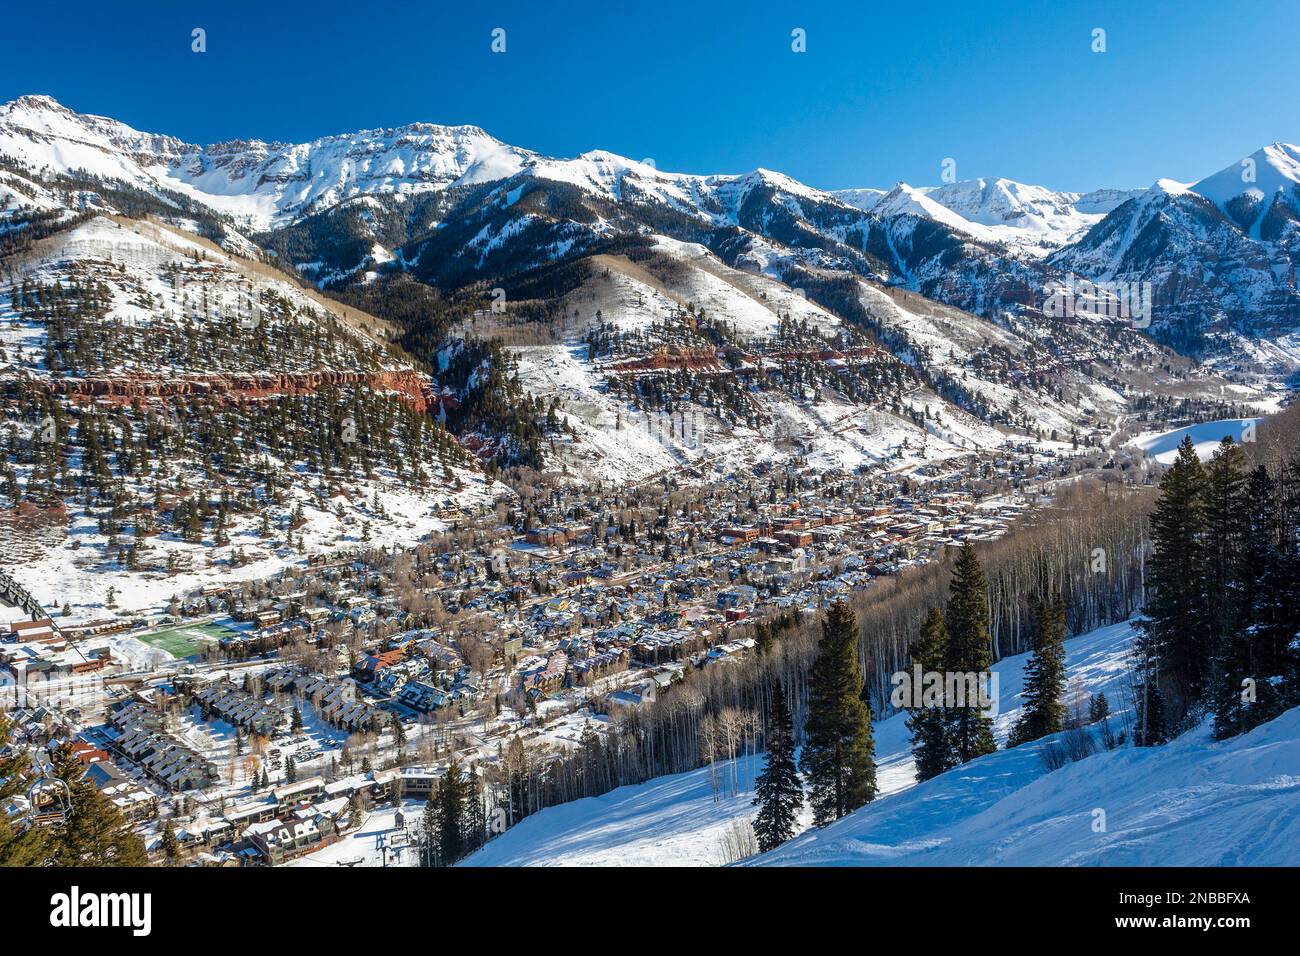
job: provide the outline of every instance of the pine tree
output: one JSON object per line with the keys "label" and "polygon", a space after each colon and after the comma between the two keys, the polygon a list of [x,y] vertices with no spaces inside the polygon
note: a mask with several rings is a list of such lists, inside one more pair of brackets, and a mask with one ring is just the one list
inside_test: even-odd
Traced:
{"label": "pine tree", "polygon": [[1008,747],[1016,746],[1060,731],[1063,727],[1064,709],[1061,700],[1065,684],[1065,657],[1063,644],[1065,632],[1065,602],[1059,597],[1051,600],[1041,599],[1035,607],[1035,641],[1033,655],[1025,667],[1024,702],[1021,715],[1009,736]]}
{"label": "pine tree", "polygon": [[10,747],[11,721],[0,715],[0,867],[40,866],[48,864],[52,851],[48,831],[41,827],[23,825],[9,816],[3,809],[10,804],[10,798],[22,793],[27,785],[26,775],[29,768],[29,759],[24,749]]}
{"label": "pine tree", "polygon": [[912,698],[906,723],[911,734],[917,781],[930,779],[958,764],[954,743],[949,732],[949,717],[941,695],[927,700],[923,696],[923,688],[918,686],[914,676],[918,668],[922,675],[942,672],[949,637],[939,608],[932,608],[923,623],[920,637],[909,649],[914,674],[909,676]]}
{"label": "pine tree", "polygon": [[464,781],[464,793],[463,830],[465,834],[465,845],[463,853],[467,854],[483,845],[487,837],[487,824],[486,805],[483,798],[481,781],[475,764],[471,763],[469,772]]}
{"label": "pine tree", "polygon": [[285,766],[285,781],[290,784],[296,783],[297,779],[296,764],[293,756],[291,754],[286,757]]}
{"label": "pine tree", "polygon": [[1089,723],[1096,723],[1106,719],[1109,715],[1109,703],[1104,693],[1100,692],[1091,696],[1089,703],[1089,708],[1088,719]]}
{"label": "pine tree", "polygon": [[1289,466],[1280,467],[1278,476],[1279,528],[1279,544],[1275,562],[1266,585],[1262,587],[1266,597],[1263,609],[1260,639],[1268,649],[1268,653],[1281,661],[1278,708],[1284,709],[1300,705],[1300,640],[1296,640],[1297,630],[1295,622],[1300,620],[1300,459]]}
{"label": "pine tree", "polygon": [[178,856],[180,848],[179,844],[172,821],[168,819],[165,824],[161,837],[161,843],[165,856],[169,861],[173,860]]}
{"label": "pine tree", "polygon": [[450,866],[462,857],[465,845],[465,785],[458,761],[452,760],[438,787],[437,824],[438,842],[442,864]]}
{"label": "pine tree", "polygon": [[1150,597],[1139,625],[1137,705],[1139,743],[1162,742],[1204,695],[1210,675],[1210,650],[1207,625],[1210,615],[1205,589],[1205,546],[1207,478],[1189,435],[1179,447],[1178,456],[1161,480],[1160,495],[1149,521],[1154,552],[1147,565],[1147,584]]}
{"label": "pine tree", "polygon": [[[990,614],[987,599],[987,581],[972,547],[967,541],[962,546],[951,581],[945,621],[949,637],[944,662],[945,675],[977,675],[981,681],[991,666]],[[963,763],[996,750],[992,729],[992,721],[977,701],[947,701],[950,733],[958,762]]]}
{"label": "pine tree", "polygon": [[838,601],[828,610],[809,679],[808,715],[805,727],[805,741],[801,756],[801,766],[809,787],[815,826],[821,827],[863,806],[873,798],[877,790],[870,710],[862,699],[863,681],[857,658],[857,627],[854,614],[845,602]]}
{"label": "pine tree", "polygon": [[1287,549],[1290,543],[1284,520],[1283,481],[1275,482],[1261,464],[1244,479],[1238,499],[1234,533],[1238,540],[1232,583],[1227,590],[1232,603],[1227,625],[1216,646],[1214,700],[1215,736],[1221,739],[1246,731],[1280,714],[1288,705],[1286,689],[1287,659],[1297,617],[1292,599],[1296,586],[1288,566]]}
{"label": "pine tree", "polygon": [[527,753],[522,741],[518,736],[513,736],[506,748],[504,766],[506,774],[506,782],[508,798],[508,823],[511,827],[529,813],[528,786],[529,771]]}
{"label": "pine tree", "polygon": [[1237,629],[1241,621],[1242,603],[1241,558],[1245,542],[1245,458],[1239,445],[1226,436],[1213,456],[1206,471],[1204,503],[1205,527],[1203,555],[1204,592],[1207,612],[1205,622],[1207,647],[1215,648]]}
{"label": "pine tree", "polygon": [[422,867],[436,867],[442,865],[440,853],[440,842],[439,838],[440,826],[438,795],[435,791],[430,796],[425,805],[423,815],[422,837],[420,843],[420,861]]}
{"label": "pine tree", "polygon": [[793,837],[798,816],[803,804],[803,790],[796,764],[792,722],[784,692],[779,682],[774,682],[766,732],[766,764],[756,780],[756,795],[753,803],[760,808],[753,825],[760,851],[767,852]]}
{"label": "pine tree", "polygon": [[84,767],[75,755],[70,745],[64,744],[52,754],[53,774],[65,783],[71,795],[71,805],[68,819],[55,831],[55,866],[132,867],[149,865],[143,842],[132,830],[115,805],[100,793],[86,776]]}

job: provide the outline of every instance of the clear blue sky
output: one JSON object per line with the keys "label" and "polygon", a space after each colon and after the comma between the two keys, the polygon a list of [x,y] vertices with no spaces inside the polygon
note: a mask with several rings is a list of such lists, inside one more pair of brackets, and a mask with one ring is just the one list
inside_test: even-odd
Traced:
{"label": "clear blue sky", "polygon": [[[665,171],[740,172],[764,165],[823,188],[937,183],[943,158],[955,158],[959,179],[998,175],[1064,189],[1149,185],[1157,176],[1193,181],[1274,140],[1300,142],[1300,87],[1295,68],[1300,6],[1295,0],[1257,0],[1251,3],[890,2],[783,3],[658,0],[633,4],[534,0],[524,3],[223,1],[11,3],[0,17],[0,99],[45,92],[77,110],[114,116],[140,129],[172,133],[195,143],[252,137],[289,141],[419,120],[480,125],[502,140],[562,157],[599,147],[636,158],[651,157]],[[207,53],[190,52],[193,27],[207,30]],[[492,54],[490,32],[505,28],[507,53]],[[807,53],[791,52],[791,29],[806,30]],[[1106,53],[1092,53],[1092,30],[1106,29]]]}

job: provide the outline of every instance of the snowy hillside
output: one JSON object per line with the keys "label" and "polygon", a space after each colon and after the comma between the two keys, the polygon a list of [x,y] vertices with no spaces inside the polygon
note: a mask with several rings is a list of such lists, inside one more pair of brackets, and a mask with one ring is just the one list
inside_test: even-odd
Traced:
{"label": "snowy hillside", "polygon": [[1300,147],[1282,143],[1273,143],[1191,186],[1190,190],[1212,201],[1243,228],[1257,238],[1265,215],[1276,198],[1283,203],[1299,194],[1296,189],[1300,184]]}
{"label": "snowy hillside", "polygon": [[1294,709],[1242,736],[1218,743],[1211,741],[1208,724],[1163,747],[1104,750],[1048,774],[1040,755],[1052,738],[986,756],[896,796],[879,800],[820,831],[807,832],[775,851],[746,862],[753,865],[836,866],[904,865],[919,866],[1295,866],[1300,860],[1300,711]]}
{"label": "snowy hillside", "polygon": [[[215,581],[253,580],[305,562],[307,553],[411,543],[448,526],[437,514],[449,501],[473,511],[505,489],[487,482],[466,454],[435,445],[442,434],[426,414],[434,400],[428,378],[387,346],[388,323],[299,287],[272,269],[226,252],[209,242],[154,222],[97,216],[47,238],[8,260],[14,282],[0,293],[0,426],[36,447],[54,447],[72,477],[103,466],[104,448],[115,449],[127,472],[111,493],[110,519],[91,501],[51,500],[43,493],[35,529],[0,521],[0,564],[22,567],[23,580],[48,608],[66,606],[70,622],[102,617],[110,606],[157,611],[173,596]],[[167,529],[163,513],[180,505],[212,476],[214,457],[221,463],[220,518],[214,535]],[[362,474],[320,473],[321,427],[346,430],[341,440],[361,450],[371,464]],[[20,459],[11,476],[18,488],[44,489],[43,455]],[[424,475],[413,480],[411,458],[397,463],[396,445],[410,439]],[[199,446],[225,433],[239,438],[219,456],[204,454]],[[133,511],[140,516],[127,536],[124,518]],[[436,495],[426,485],[435,473],[440,481]],[[200,507],[209,508],[206,490],[199,491]],[[101,433],[89,447],[92,424]]]}
{"label": "snowy hillside", "polygon": [[365,130],[299,144],[238,141],[201,147],[167,136],[140,132],[109,118],[79,114],[44,96],[26,96],[0,106],[0,153],[33,169],[61,173],[78,171],[152,190],[169,188],[260,230],[360,194],[411,194],[503,178],[516,172],[532,154],[499,142],[476,127],[416,124],[385,130]]}
{"label": "snowy hillside", "polygon": [[[1024,430],[1001,430],[931,391],[909,371],[915,357],[865,349],[862,356],[832,346],[841,336],[857,334],[835,315],[774,279],[732,269],[701,246],[656,237],[664,266],[657,275],[623,257],[595,257],[596,275],[566,298],[566,314],[575,315],[581,329],[596,321],[611,334],[626,333],[647,337],[642,345],[612,356],[594,356],[576,333],[557,343],[514,348],[520,379],[531,394],[560,400],[562,418],[574,434],[555,447],[562,460],[575,473],[610,480],[639,479],[679,468],[703,466],[729,471],[800,454],[816,467],[849,469],[885,463],[895,469],[1002,446]],[[703,395],[678,394],[671,409],[636,409],[615,385],[645,388],[661,379],[683,389],[673,375],[689,370],[696,376],[740,381],[747,409],[743,416],[724,412]],[[789,350],[776,341],[783,322],[806,323],[810,336],[819,336],[830,378],[813,388],[787,382]],[[957,375],[990,333],[1011,342],[1014,335],[952,310],[933,334],[943,339],[945,357]],[[981,380],[986,400],[1010,415],[1013,403],[1024,406],[1050,427],[1069,432],[1072,412],[1060,403]],[[905,385],[855,397],[837,382],[854,361],[875,363],[864,374],[876,382],[892,368]],[[704,341],[690,347],[688,307],[718,326],[741,356],[734,370],[720,358],[728,347]],[[914,319],[916,344],[933,344],[916,314],[892,306],[887,321]],[[760,371],[777,387],[755,388]],[[668,342],[679,333],[685,338],[677,353]],[[864,284],[863,299],[885,295]],[[971,342],[969,351],[956,345],[958,339]]]}
{"label": "snowy hillside", "polygon": [[[1151,284],[1155,317],[1153,333],[1183,351],[1238,352],[1242,335],[1266,342],[1282,340],[1296,331],[1297,297],[1294,275],[1300,256],[1300,147],[1273,143],[1191,186],[1163,178],[1137,197],[1121,204],[1077,242],[1050,256],[1049,265],[1098,281]],[[1287,375],[1298,366],[1294,354],[1284,347],[1258,355],[1259,365]]]}
{"label": "snowy hillside", "polygon": [[1187,436],[1192,438],[1198,456],[1207,461],[1226,436],[1238,443],[1252,440],[1253,428],[1262,419],[1252,418],[1200,423],[1170,430],[1139,435],[1130,441],[1164,466],[1171,464],[1178,455],[1178,448]]}
{"label": "snowy hillside", "polygon": [[42,227],[88,210],[118,212],[143,204],[250,256],[258,253],[248,236],[323,287],[341,288],[399,271],[444,289],[485,281],[504,287],[531,271],[658,235],[706,247],[730,266],[799,284],[804,273],[850,274],[905,288],[988,319],[1041,310],[1044,291],[1071,273],[1094,281],[1151,283],[1155,294],[1154,335],[1183,352],[1245,351],[1246,364],[1286,375],[1297,366],[1294,348],[1248,348],[1249,341],[1270,343],[1296,332],[1294,272],[1300,253],[1300,150],[1284,144],[1271,145],[1190,187],[1164,179],[1148,190],[1099,189],[1086,193],[1062,192],[994,177],[927,187],[825,191],[766,168],[728,175],[662,172],[652,163],[596,149],[571,158],[549,157],[498,141],[479,128],[424,123],[335,135],[301,144],[238,141],[202,146],[69,109],[46,96],[26,96],[0,106],[0,234]]}
{"label": "snowy hillside", "polygon": [[[753,817],[752,792],[715,800],[707,767],[539,811],[497,838],[461,865],[714,865],[720,857],[720,843],[732,820]],[[1105,693],[1116,706],[1123,700],[1124,662],[1134,633],[1128,623],[1100,629],[1065,642],[1071,694]],[[909,739],[903,714],[876,723],[875,735],[880,797],[867,811],[905,801],[916,786]],[[1019,777],[980,776],[981,787],[959,783],[977,763],[944,775],[954,780],[955,794],[923,803],[938,818],[1012,790]],[[995,737],[1002,744],[1019,715],[1026,655],[1016,655],[997,662],[999,711],[995,721]],[[1020,748],[992,756],[1013,761],[1021,774],[1032,779],[1034,766],[1044,772],[1037,757]],[[745,762],[739,769],[741,779],[752,779],[756,769]]]}

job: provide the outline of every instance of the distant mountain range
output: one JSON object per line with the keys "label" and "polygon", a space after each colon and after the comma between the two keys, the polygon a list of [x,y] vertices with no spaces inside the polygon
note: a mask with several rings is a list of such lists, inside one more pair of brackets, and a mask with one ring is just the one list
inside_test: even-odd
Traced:
{"label": "distant mountain range", "polygon": [[419,124],[326,137],[301,145],[242,140],[200,147],[166,135],[139,132],[113,119],[76,113],[46,96],[26,96],[0,106],[0,230],[12,241],[25,230],[88,210],[149,213],[184,221],[234,251],[264,250],[322,287],[340,288],[398,271],[445,290],[482,282],[508,290],[532,273],[604,252],[650,247],[659,236],[702,245],[731,267],[762,273],[801,289],[837,273],[903,288],[990,319],[1040,312],[1051,288],[1073,280],[1151,285],[1154,338],[1187,353],[1259,357],[1272,373],[1297,365],[1300,306],[1294,271],[1300,252],[1300,148],[1275,143],[1192,185],[1160,180],[1146,190],[1099,189],[1081,195],[993,178],[931,186],[821,191],[767,169],[736,175],[675,174],[601,150],[562,160],[503,143],[476,127]]}

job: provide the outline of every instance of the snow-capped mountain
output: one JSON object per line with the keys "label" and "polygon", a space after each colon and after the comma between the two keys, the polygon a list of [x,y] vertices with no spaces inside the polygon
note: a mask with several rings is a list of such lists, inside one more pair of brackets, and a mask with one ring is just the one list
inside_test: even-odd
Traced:
{"label": "snow-capped mountain", "polygon": [[503,178],[516,172],[534,156],[529,151],[503,144],[476,127],[419,124],[326,137],[304,144],[269,143],[258,140],[226,142],[200,147],[169,136],[140,132],[113,119],[76,113],[47,96],[24,96],[0,107],[0,154],[34,171],[61,174],[80,172],[150,190],[163,189],[180,193],[257,230],[264,230],[362,194],[410,195]]}
{"label": "snow-capped mountain", "polygon": [[833,195],[854,206],[880,216],[910,214],[927,217],[985,242],[1003,243],[1028,256],[1043,256],[1077,239],[1125,200],[1139,194],[1140,190],[1099,189],[1088,193],[1062,192],[999,178],[966,180],[936,187],[914,187],[901,182],[891,190],[859,189],[833,191]]}
{"label": "snow-capped mountain", "polygon": [[[47,96],[26,96],[0,107],[0,181],[9,200],[7,219],[88,209],[122,211],[102,187],[135,189],[194,216],[196,208],[224,218],[223,236],[234,230],[255,235],[322,285],[345,283],[379,267],[411,268],[422,278],[444,284],[499,277],[560,258],[582,255],[612,237],[668,234],[683,241],[702,242],[732,262],[778,274],[784,261],[871,275],[923,291],[939,257],[953,257],[952,248],[989,235],[922,228],[924,250],[909,241],[897,245],[878,217],[782,174],[762,169],[738,175],[675,174],[598,149],[570,159],[551,158],[501,143],[477,128],[421,124],[340,135],[296,145],[245,140],[200,147],[166,135],[143,133],[112,119],[75,113]],[[970,308],[982,297],[965,286],[955,304]],[[924,218],[918,210],[899,208],[889,217]],[[971,248],[962,257],[1000,256],[997,251]]]}
{"label": "snow-capped mountain", "polygon": [[[156,215],[249,256],[262,248],[322,287],[340,288],[399,271],[444,290],[484,283],[511,289],[537,271],[596,254],[650,248],[659,236],[704,246],[731,267],[767,275],[800,288],[831,272],[907,289],[988,319],[1040,311],[1050,290],[1070,274],[1095,281],[1151,283],[1155,311],[1151,334],[1180,349],[1251,349],[1245,339],[1280,342],[1300,328],[1300,303],[1294,285],[1300,151],[1277,143],[1190,187],[1164,180],[1145,191],[1060,192],[1003,179],[974,180],[938,186],[826,192],[765,168],[731,176],[673,173],[599,149],[559,159],[500,142],[476,127],[421,124],[332,136],[297,145],[245,140],[200,147],[166,135],[140,132],[113,119],[76,113],[45,96],[26,96],[0,107],[0,235],[38,237],[53,224],[90,211]],[[1293,347],[1269,348],[1274,372],[1291,367]]]}
{"label": "snow-capped mountain", "polygon": [[1296,265],[1300,258],[1300,155],[1296,146],[1273,144],[1191,186],[1163,178],[1139,196],[1120,204],[1078,242],[1049,257],[1049,265],[1097,281],[1151,285],[1153,332],[1177,348],[1198,352],[1235,344],[1240,336],[1278,340],[1294,334],[1300,323],[1300,296],[1296,288]]}
{"label": "snow-capped mountain", "polygon": [[1191,186],[1191,191],[1210,200],[1236,224],[1255,238],[1273,239],[1281,221],[1268,221],[1280,206],[1294,211],[1297,188],[1300,184],[1300,147],[1281,143],[1274,143]]}

